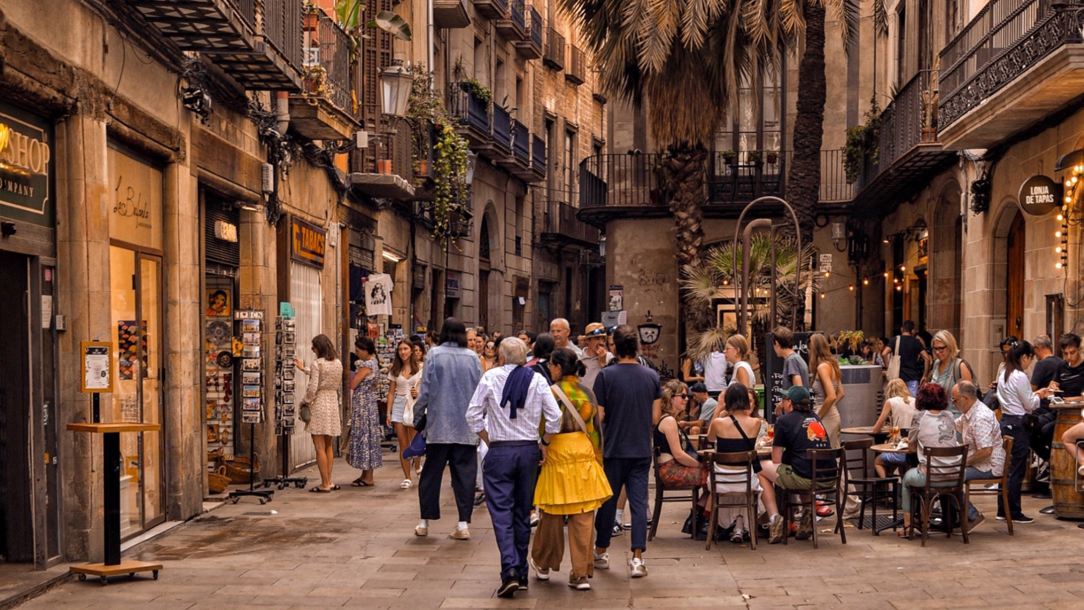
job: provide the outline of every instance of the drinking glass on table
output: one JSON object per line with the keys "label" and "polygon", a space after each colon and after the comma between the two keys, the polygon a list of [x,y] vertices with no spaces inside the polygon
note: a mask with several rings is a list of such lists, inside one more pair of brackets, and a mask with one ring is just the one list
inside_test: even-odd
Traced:
{"label": "drinking glass on table", "polygon": [[769,423],[766,430],[766,434],[768,441],[774,441],[774,425]]}
{"label": "drinking glass on table", "polygon": [[900,427],[897,425],[892,425],[890,428],[890,433],[891,437],[890,442],[897,445],[899,444],[900,440],[899,433],[900,435]]}

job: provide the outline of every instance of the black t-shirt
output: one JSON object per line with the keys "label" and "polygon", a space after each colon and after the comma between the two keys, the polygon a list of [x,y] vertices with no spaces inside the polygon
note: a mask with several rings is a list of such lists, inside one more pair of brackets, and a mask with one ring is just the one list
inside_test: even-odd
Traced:
{"label": "black t-shirt", "polygon": [[1084,360],[1075,367],[1071,367],[1066,361],[1062,360],[1058,372],[1056,379],[1059,383],[1059,387],[1065,397],[1072,397],[1084,394]]}
{"label": "black t-shirt", "polygon": [[897,338],[899,341],[899,353],[893,355],[899,355],[901,359],[900,364],[900,378],[904,381],[920,381],[924,369],[922,355],[924,349],[920,341],[912,335],[901,335],[890,342],[888,346],[891,350],[895,350]]}
{"label": "black t-shirt", "polygon": [[[1045,388],[1056,378],[1058,370],[1064,361],[1060,358],[1055,356],[1051,356],[1037,361],[1033,368],[1031,379],[1031,384],[1039,388]],[[1048,399],[1041,399],[1041,406],[1046,407],[1049,403]]]}
{"label": "black t-shirt", "polygon": [[603,458],[650,458],[652,454],[652,407],[654,400],[661,398],[661,383],[658,374],[650,368],[639,364],[619,363],[604,368],[599,372],[594,383],[593,391],[604,412],[603,431],[604,439]]}
{"label": "black t-shirt", "polygon": [[[810,449],[829,449],[830,445],[826,430],[815,412],[792,411],[781,416],[775,423],[773,446],[785,448],[780,462],[791,466],[796,475],[806,478],[812,478],[811,462],[806,458],[806,451]],[[821,461],[819,468],[826,469],[834,467],[834,463]]]}

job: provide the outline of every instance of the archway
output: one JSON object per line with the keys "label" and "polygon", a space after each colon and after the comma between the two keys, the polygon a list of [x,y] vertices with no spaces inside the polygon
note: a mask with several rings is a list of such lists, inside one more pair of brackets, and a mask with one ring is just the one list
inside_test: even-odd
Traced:
{"label": "archway", "polygon": [[992,254],[993,266],[991,315],[994,321],[1003,321],[1002,337],[990,337],[995,341],[1009,335],[1021,338],[1023,334],[1024,295],[1026,254],[1025,243],[1026,224],[1015,200],[1010,199],[1005,202],[994,226],[993,250]]}
{"label": "archway", "polygon": [[499,296],[500,292],[500,276],[495,274],[500,267],[502,250],[499,230],[500,222],[494,205],[491,200],[487,204],[482,217],[477,240],[478,246],[478,264],[477,307],[478,324],[489,334],[496,330],[500,320]]}
{"label": "archway", "polygon": [[929,279],[927,322],[930,330],[946,329],[953,333],[959,342],[963,342],[961,326],[962,280],[962,218],[960,212],[960,185],[954,180],[949,180],[941,189],[935,203],[933,223],[930,228],[928,273]]}

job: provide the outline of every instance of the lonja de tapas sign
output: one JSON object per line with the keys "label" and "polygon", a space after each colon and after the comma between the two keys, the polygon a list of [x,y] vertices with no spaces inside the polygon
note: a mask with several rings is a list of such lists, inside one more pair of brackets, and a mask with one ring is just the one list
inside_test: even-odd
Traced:
{"label": "lonja de tapas sign", "polygon": [[1019,202],[1024,211],[1031,215],[1042,216],[1060,207],[1063,195],[1062,185],[1045,175],[1037,175],[1029,178],[1021,185],[1019,193]]}
{"label": "lonja de tapas sign", "polygon": [[316,226],[295,217],[291,217],[290,236],[292,257],[297,261],[321,269],[323,269],[326,246],[326,231],[322,228]]}

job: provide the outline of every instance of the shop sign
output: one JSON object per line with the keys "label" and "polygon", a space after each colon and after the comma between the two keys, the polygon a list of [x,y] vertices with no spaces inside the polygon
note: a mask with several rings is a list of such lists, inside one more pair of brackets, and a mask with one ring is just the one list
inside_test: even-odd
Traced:
{"label": "shop sign", "polygon": [[48,227],[53,225],[53,204],[50,191],[52,167],[49,123],[32,115],[6,105],[0,105],[0,215],[10,218]]}
{"label": "shop sign", "polygon": [[111,184],[109,220],[110,237],[156,250],[162,250],[162,231],[158,224],[162,217],[163,175],[160,170],[110,145],[107,154]]}
{"label": "shop sign", "polygon": [[460,280],[458,272],[449,271],[446,275],[445,288],[445,298],[460,298]]}
{"label": "shop sign", "polygon": [[223,220],[219,220],[215,222],[214,228],[214,232],[216,239],[231,243],[238,243],[238,230],[237,225]]}
{"label": "shop sign", "polygon": [[1020,204],[1024,211],[1031,215],[1042,216],[1052,211],[1061,205],[1062,195],[1062,185],[1047,176],[1037,175],[1029,178],[1022,184],[1018,195]]}
{"label": "shop sign", "polygon": [[322,228],[291,216],[291,256],[296,261],[320,269],[324,268],[324,261],[326,249],[326,231]]}

